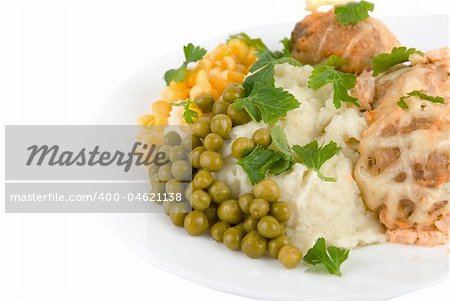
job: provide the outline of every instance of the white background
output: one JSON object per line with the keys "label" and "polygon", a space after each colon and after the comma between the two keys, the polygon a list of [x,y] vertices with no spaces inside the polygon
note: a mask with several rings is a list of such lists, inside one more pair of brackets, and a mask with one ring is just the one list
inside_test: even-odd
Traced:
{"label": "white background", "polygon": [[[101,103],[125,78],[147,63],[175,50],[180,51],[182,45],[190,42],[197,43],[225,33],[240,31],[248,27],[298,20],[303,11],[303,1],[254,1],[246,0],[210,1],[196,1],[97,2],[87,1],[21,2],[17,1],[3,2],[0,8],[0,49],[1,53],[0,82],[1,115],[5,124],[81,124],[91,122],[94,111],[108,104]],[[188,300],[247,300],[243,298],[210,290],[157,269],[137,255],[107,229],[95,214],[0,214],[2,254],[0,288],[2,300],[151,300],[183,299]],[[443,14],[449,11],[449,1],[380,1],[376,1],[376,15],[423,14]],[[433,300],[448,300],[449,280],[442,284],[400,297],[395,301]],[[3,129],[0,133],[2,166],[4,166]],[[4,196],[2,184],[0,194]]]}

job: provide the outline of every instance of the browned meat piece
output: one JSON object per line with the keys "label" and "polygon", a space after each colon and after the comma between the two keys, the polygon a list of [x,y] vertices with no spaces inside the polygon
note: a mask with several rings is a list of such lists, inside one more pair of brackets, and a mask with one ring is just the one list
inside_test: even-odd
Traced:
{"label": "browned meat piece", "polygon": [[360,73],[366,69],[370,69],[370,60],[379,53],[390,52],[392,48],[399,45],[399,43],[394,35],[379,21],[373,18],[366,19],[353,26],[345,26],[337,22],[335,17],[334,10],[326,12],[320,12],[316,11],[307,16],[296,25],[292,33],[292,55],[301,62],[307,64],[316,64],[321,62],[331,55],[337,55],[346,58],[349,63],[341,67],[342,71],[354,73]]}
{"label": "browned meat piece", "polygon": [[[359,145],[360,157],[355,168],[355,177],[361,189],[365,203],[369,209],[377,213],[382,223],[387,229],[389,240],[393,242],[431,246],[446,243],[448,239],[450,219],[450,85],[448,73],[448,49],[439,49],[431,52],[420,58],[414,58],[412,66],[397,68],[377,79],[373,102],[374,110],[368,112],[369,127],[364,133]],[[399,98],[414,90],[422,90],[426,95],[441,96],[446,100],[444,104],[429,102],[416,97],[408,97],[406,101],[409,107],[406,111],[397,105]]]}

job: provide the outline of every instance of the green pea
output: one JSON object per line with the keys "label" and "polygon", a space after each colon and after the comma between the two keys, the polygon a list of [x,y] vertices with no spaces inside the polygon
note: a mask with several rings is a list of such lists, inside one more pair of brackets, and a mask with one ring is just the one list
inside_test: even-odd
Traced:
{"label": "green pea", "polygon": [[226,115],[222,114],[218,114],[213,117],[210,124],[211,130],[214,134],[215,133],[219,134],[222,138],[227,139],[228,139],[232,128],[232,120]]}
{"label": "green pea", "polygon": [[259,129],[255,131],[252,137],[252,139],[256,145],[260,145],[264,147],[268,147],[271,144],[272,140],[271,135],[269,130],[262,128],[264,129]]}
{"label": "green pea", "polygon": [[284,245],[279,251],[278,255],[278,259],[283,266],[289,269],[295,268],[300,262],[302,258],[302,254],[300,250],[296,247],[292,245]]}
{"label": "green pea", "polygon": [[257,228],[258,220],[251,216],[247,216],[243,224],[244,229],[246,233],[256,230],[257,230]]}
{"label": "green pea", "polygon": [[215,223],[218,221],[217,208],[215,204],[213,203],[212,202],[208,208],[204,210],[204,212],[207,217],[208,221],[210,225]]}
{"label": "green pea", "polygon": [[270,212],[270,215],[274,216],[281,223],[289,221],[292,215],[292,212],[291,208],[288,203],[281,201],[272,204]]}
{"label": "green pea", "polygon": [[166,192],[169,193],[173,193],[176,195],[178,194],[182,196],[186,188],[184,183],[174,179],[170,179],[172,180],[167,181],[165,187]]}
{"label": "green pea", "polygon": [[203,138],[208,134],[211,132],[210,123],[210,119],[207,117],[204,117],[197,119],[191,126],[192,133],[196,136],[202,138]]}
{"label": "green pea", "polygon": [[197,190],[192,193],[192,194],[190,199],[192,207],[195,209],[202,211],[208,208],[211,202],[211,198],[210,197],[205,191],[201,190]]}
{"label": "green pea", "polygon": [[173,146],[178,145],[181,143],[181,139],[180,135],[176,132],[175,131],[171,131],[167,133],[166,133],[164,137],[164,144]]}
{"label": "green pea", "polygon": [[240,137],[236,139],[235,139],[232,144],[232,152],[233,156],[237,159],[241,159],[243,158],[251,152],[252,152],[255,147],[255,145],[252,140],[249,139],[244,137]]}
{"label": "green pea", "polygon": [[205,190],[206,189],[213,183],[214,179],[210,171],[205,169],[201,169],[196,173],[192,182],[193,187],[196,189],[201,189]]}
{"label": "green pea", "polygon": [[231,103],[237,99],[244,97],[244,89],[241,85],[235,84],[228,84],[225,88],[222,95],[223,100]]}
{"label": "green pea", "polygon": [[209,133],[204,139],[203,143],[206,150],[213,151],[218,151],[222,149],[223,145],[223,138],[219,135],[215,133]]}
{"label": "green pea", "polygon": [[265,254],[267,247],[267,240],[256,231],[251,231],[242,239],[241,246],[242,251],[249,257],[252,258],[256,258],[261,257]]}
{"label": "green pea", "polygon": [[192,177],[192,166],[188,161],[184,160],[177,160],[172,163],[171,170],[172,175],[178,180],[190,180]]}
{"label": "green pea", "polygon": [[265,216],[266,216],[270,209],[269,203],[265,200],[260,198],[256,198],[251,201],[249,208],[250,215],[256,219],[260,219]]}
{"label": "green pea", "polygon": [[213,225],[211,229],[211,235],[215,241],[219,242],[223,242],[223,239],[224,233],[229,227],[229,226],[226,222],[220,221]]}
{"label": "green pea", "polygon": [[209,226],[209,224],[206,216],[203,212],[196,210],[194,210],[187,215],[184,220],[184,227],[188,234],[192,235],[193,236],[198,236],[206,232]]}
{"label": "green pea", "polygon": [[222,155],[216,152],[210,151],[205,151],[201,153],[200,158],[200,167],[215,172],[219,171],[223,166],[223,160]]}
{"label": "green pea", "polygon": [[243,215],[241,210],[240,209],[238,201],[233,199],[228,199],[230,200],[226,200],[219,205],[218,212],[218,216],[221,220],[226,222],[230,224],[238,224],[242,219]]}
{"label": "green pea", "polygon": [[240,207],[243,213],[248,214],[249,214],[249,207],[251,202],[254,198],[254,195],[250,193],[246,193],[241,195],[238,200],[239,204]]}
{"label": "green pea", "polygon": [[194,103],[198,106],[203,113],[209,113],[212,111],[214,103],[215,102],[213,97],[210,95],[204,94],[206,95],[201,95],[197,97],[194,99]]}
{"label": "green pea", "polygon": [[223,181],[219,180],[215,180],[208,189],[208,192],[214,202],[219,204],[231,197],[231,191],[230,189]]}
{"label": "green pea", "polygon": [[215,103],[213,107],[213,113],[214,115],[223,114],[227,114],[227,110],[230,104],[231,103],[221,100],[220,100],[216,102]]}
{"label": "green pea", "polygon": [[233,124],[236,125],[240,125],[245,124],[251,121],[252,120],[250,116],[245,109],[239,109],[237,108],[235,103],[234,103],[229,106],[227,110],[227,114],[230,118],[231,119]]}
{"label": "green pea", "polygon": [[165,182],[173,178],[173,173],[172,175],[171,168],[172,164],[168,163],[160,167],[159,172],[159,177],[160,181]]}
{"label": "green pea", "polygon": [[277,219],[271,216],[265,216],[260,219],[260,220],[257,225],[257,229],[260,234],[267,238],[274,238],[280,235],[281,234],[281,230],[280,225]]}
{"label": "green pea", "polygon": [[199,146],[203,146],[202,145],[201,139],[194,135],[189,135],[183,139],[181,144],[185,150],[189,152]]}
{"label": "green pea", "polygon": [[278,201],[281,195],[281,191],[279,185],[273,180],[267,179],[261,181],[254,186],[253,191],[254,194],[256,198],[260,198],[264,199],[270,203],[274,203],[274,202]]}
{"label": "green pea", "polygon": [[169,151],[169,158],[172,162],[178,160],[182,160],[186,158],[187,158],[187,154],[185,150],[181,145],[176,145],[178,146],[173,146]]}
{"label": "green pea", "polygon": [[223,235],[223,242],[228,249],[232,250],[236,250],[240,249],[241,243],[243,236],[243,234],[241,230],[235,227],[231,227],[227,229],[226,229]]}

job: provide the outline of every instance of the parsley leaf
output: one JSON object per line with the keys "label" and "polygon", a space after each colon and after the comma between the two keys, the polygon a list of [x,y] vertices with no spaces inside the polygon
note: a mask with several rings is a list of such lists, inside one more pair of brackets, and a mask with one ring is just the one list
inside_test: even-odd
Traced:
{"label": "parsley leaf", "polygon": [[445,103],[445,101],[443,97],[437,96],[431,96],[424,93],[422,91],[414,90],[414,91],[407,93],[407,95],[401,97],[397,104],[399,107],[405,110],[409,108],[405,100],[409,97],[411,96],[415,96],[420,98],[420,99],[429,101],[435,103]]}
{"label": "parsley leaf", "polygon": [[189,63],[195,62],[203,58],[203,57],[207,52],[207,50],[199,46],[195,46],[191,43],[187,44],[183,48],[185,60],[179,68],[175,69],[171,69],[165,72],[164,79],[167,85],[169,85],[171,81],[180,82],[185,79],[187,73],[186,69]]}
{"label": "parsley leaf", "polygon": [[330,141],[327,145],[319,147],[318,142],[315,140],[310,143],[304,146],[295,145],[291,148],[295,151],[299,158],[301,163],[317,172],[318,175],[322,180],[327,181],[335,182],[336,179],[329,177],[327,177],[320,173],[320,169],[323,164],[328,160],[338,153],[341,149],[334,141]]}
{"label": "parsley leaf", "polygon": [[255,184],[259,182],[264,179],[266,174],[270,169],[272,164],[281,158],[279,154],[272,150],[263,147],[258,145],[253,151],[242,159],[238,160],[237,163],[239,165],[244,169],[248,176],[251,183]]}
{"label": "parsley leaf", "polygon": [[315,68],[310,75],[308,83],[308,87],[314,90],[317,90],[327,84],[332,82],[334,90],[333,101],[336,108],[340,108],[342,102],[349,102],[353,104],[358,107],[360,106],[356,99],[348,94],[348,90],[354,87],[356,83],[356,76],[353,74],[337,71],[333,66],[322,65]]}
{"label": "parsley leaf", "polygon": [[320,270],[326,269],[330,274],[334,274],[338,276],[342,275],[340,268],[341,264],[348,258],[350,252],[348,249],[331,246],[326,247],[325,240],[322,236],[316,240],[315,244],[307,253],[303,259],[305,262],[314,266]]}
{"label": "parsley leaf", "polygon": [[273,163],[270,169],[270,172],[277,175],[290,169],[293,165],[293,158],[287,138],[285,133],[283,129],[278,125],[273,126],[270,131],[271,132],[272,142],[273,147],[277,150],[280,155],[280,159]]}
{"label": "parsley leaf", "polygon": [[405,62],[409,60],[410,55],[415,54],[423,55],[423,52],[419,51],[414,48],[408,48],[401,46],[403,47],[394,47],[390,53],[384,53],[380,54],[373,58],[372,62],[373,68],[373,75],[375,76],[385,71],[398,64]]}
{"label": "parsley leaf", "polygon": [[282,52],[282,56],[286,57],[290,57],[291,55],[291,43],[292,43],[290,38],[286,37],[285,37],[279,42],[281,43],[283,47]]}
{"label": "parsley leaf", "polygon": [[363,20],[367,19],[369,16],[369,11],[373,12],[374,8],[374,4],[370,2],[366,1],[361,1],[356,3],[354,2],[348,3],[344,5],[338,6],[335,7],[335,11],[336,19],[340,24],[347,25],[354,25]]}
{"label": "parsley leaf", "polygon": [[184,107],[184,111],[183,116],[187,124],[192,124],[194,120],[192,119],[197,118],[198,118],[198,116],[197,112],[190,109],[191,101],[189,98],[187,101],[184,101],[176,103],[171,103],[172,106],[182,106]]}
{"label": "parsley leaf", "polygon": [[294,66],[301,66],[300,62],[291,57],[275,57],[274,54],[269,51],[266,51],[262,52],[259,58],[252,66],[249,71],[253,72],[265,66],[272,65],[272,66],[277,64],[288,63]]}
{"label": "parsley leaf", "polygon": [[276,122],[280,118],[286,116],[287,112],[299,107],[300,105],[293,95],[283,89],[272,86],[268,86],[263,83],[256,82],[250,94],[246,97],[236,100],[236,108],[239,109],[245,108],[253,120],[260,122],[261,118],[265,123],[272,124]]}
{"label": "parsley leaf", "polygon": [[256,48],[257,52],[261,52],[268,49],[266,45],[264,43],[260,38],[252,38],[247,34],[245,32],[241,32],[241,33],[230,35],[228,41],[232,39],[239,39],[241,40],[250,47]]}

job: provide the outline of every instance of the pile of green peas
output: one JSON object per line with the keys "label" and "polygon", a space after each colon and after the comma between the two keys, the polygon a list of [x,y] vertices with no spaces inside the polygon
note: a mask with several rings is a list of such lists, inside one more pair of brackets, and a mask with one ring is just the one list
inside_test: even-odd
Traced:
{"label": "pile of green peas", "polygon": [[[229,250],[242,250],[248,257],[259,258],[268,253],[271,257],[279,260],[281,264],[287,268],[294,268],[301,262],[302,252],[293,245],[285,234],[285,223],[292,217],[292,211],[288,203],[280,200],[281,192],[280,188],[274,180],[266,179],[253,186],[253,193],[242,194],[236,200],[231,190],[223,181],[214,178],[214,173],[222,169],[224,160],[220,152],[233,127],[247,123],[252,120],[245,110],[237,110],[234,101],[244,96],[244,90],[241,85],[231,84],[225,88],[220,100],[215,101],[210,95],[203,95],[194,99],[194,103],[209,117],[198,118],[191,126],[192,134],[182,140],[178,134],[170,132],[165,135],[165,145],[160,148],[168,153],[171,163],[168,167],[162,166],[152,178],[153,182],[160,182],[155,191],[182,191],[187,201],[170,205],[164,204],[164,209],[174,225],[185,228],[187,233],[193,236],[199,236],[209,231],[214,240],[223,243]],[[235,158],[242,159],[258,145],[268,147],[272,142],[270,131],[266,129],[259,129],[253,134],[252,139],[242,137],[235,139],[232,145],[232,153]],[[186,178],[188,172],[192,172],[192,182],[184,188],[178,185],[178,181]]]}

